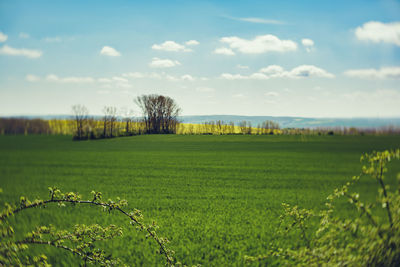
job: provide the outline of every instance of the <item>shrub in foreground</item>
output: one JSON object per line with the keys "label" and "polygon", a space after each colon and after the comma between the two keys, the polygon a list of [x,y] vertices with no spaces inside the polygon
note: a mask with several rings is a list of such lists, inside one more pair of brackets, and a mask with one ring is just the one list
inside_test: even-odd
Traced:
{"label": "shrub in foreground", "polygon": [[97,224],[90,225],[76,224],[72,230],[57,229],[53,226],[37,226],[36,229],[28,233],[21,239],[16,239],[13,228],[9,221],[10,216],[15,216],[27,209],[44,207],[51,204],[57,204],[60,206],[71,205],[76,207],[79,205],[89,205],[95,207],[99,207],[104,211],[111,213],[113,212],[121,214],[129,219],[131,225],[146,233],[147,237],[152,238],[157,246],[160,254],[164,256],[166,264],[171,266],[174,263],[173,252],[166,246],[168,239],[158,236],[156,230],[158,227],[155,222],[149,225],[144,224],[142,213],[136,209],[129,212],[124,209],[127,204],[127,200],[122,200],[118,198],[114,201],[110,199],[104,203],[101,199],[102,194],[99,192],[92,191],[93,197],[91,200],[81,200],[81,195],[71,192],[63,193],[57,188],[49,187],[50,197],[46,200],[39,200],[29,201],[26,197],[21,197],[18,205],[11,205],[6,202],[4,210],[0,214],[0,266],[25,266],[29,265],[40,266],[49,266],[46,255],[42,254],[34,256],[26,256],[23,252],[27,250],[30,246],[51,246],[65,251],[81,258],[85,266],[89,263],[102,266],[123,265],[121,261],[100,248],[96,247],[96,243],[123,235],[123,229],[115,225],[111,225],[104,227]]}
{"label": "shrub in foreground", "polygon": [[[375,152],[363,155],[360,160],[364,163],[361,175],[355,177],[328,197],[326,204],[326,209],[318,213],[283,203],[284,213],[281,217],[282,226],[285,232],[292,231],[297,231],[301,237],[297,240],[297,245],[289,249],[273,248],[274,243],[266,254],[255,257],[245,257],[248,262],[268,260],[276,260],[281,265],[320,266],[400,266],[400,173],[397,178],[399,183],[393,191],[385,182],[385,175],[387,171],[387,164],[394,159],[400,159],[400,149],[393,151]],[[368,176],[377,182],[378,194],[375,202],[367,203],[362,201],[359,194],[352,191],[352,185]],[[334,202],[339,198],[345,198],[354,208],[356,216],[352,218],[341,218]],[[319,226],[316,232],[310,234],[309,229],[311,219],[317,217],[319,220]]]}

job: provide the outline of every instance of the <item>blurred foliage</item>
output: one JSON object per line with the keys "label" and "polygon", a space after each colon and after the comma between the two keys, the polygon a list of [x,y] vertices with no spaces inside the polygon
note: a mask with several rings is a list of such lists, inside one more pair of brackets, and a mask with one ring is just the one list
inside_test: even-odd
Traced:
{"label": "blurred foliage", "polygon": [[[273,121],[266,121],[258,125],[252,125],[247,121],[242,121],[236,124],[232,122],[218,121],[209,121],[201,124],[181,123],[177,123],[174,129],[175,134],[194,135],[396,135],[400,134],[400,129],[393,127],[367,128],[345,127],[327,127],[305,128],[280,128],[279,124]],[[17,118],[0,118],[0,134],[22,134],[26,135],[31,134],[76,135],[77,131],[75,121],[71,119],[53,119],[49,120]],[[83,120],[83,135],[80,140],[95,139],[138,135],[146,133],[146,127],[145,123],[139,119],[134,119],[130,117],[112,117],[115,119],[106,121],[106,127],[104,120],[88,117]],[[104,126],[109,133],[111,120],[113,126],[110,134],[104,135]]]}
{"label": "blurred foliage", "polygon": [[[398,186],[393,190],[384,182],[387,171],[387,164],[394,159],[400,159],[400,149],[394,150],[365,154],[360,158],[363,163],[361,176],[354,176],[351,180],[328,196],[325,209],[315,215],[313,211],[286,204],[283,204],[284,212],[282,216],[282,225],[287,231],[298,230],[300,234],[299,238],[293,240],[295,244],[291,249],[276,247],[271,244],[272,248],[266,254],[255,257],[245,257],[248,262],[267,260],[271,258],[277,258],[280,265],[324,266],[400,266],[400,173],[398,177]],[[360,194],[351,190],[352,186],[365,176],[369,176],[377,182],[378,188],[378,196],[375,202],[365,202],[361,200]],[[346,198],[357,214],[356,218],[346,218],[335,215],[336,208],[334,201],[339,198]],[[313,216],[317,216],[320,222],[318,229],[309,236],[306,235],[307,226]],[[379,216],[377,209],[383,209],[387,216]]]}
{"label": "blurred foliage", "polygon": [[50,266],[46,255],[40,254],[35,256],[27,255],[23,255],[23,252],[29,248],[29,246],[40,245],[50,246],[64,250],[82,258],[85,266],[89,263],[92,264],[97,264],[101,266],[124,265],[119,258],[115,258],[111,254],[96,246],[97,242],[108,240],[123,235],[123,229],[114,225],[103,227],[97,224],[93,224],[88,226],[84,224],[76,224],[72,231],[64,230],[60,230],[51,225],[47,226],[36,226],[36,229],[25,234],[24,238],[19,240],[15,238],[13,226],[9,222],[9,217],[16,215],[20,212],[32,208],[43,208],[47,205],[55,203],[61,207],[65,207],[67,203],[73,206],[87,204],[93,206],[99,206],[105,211],[109,213],[115,210],[129,218],[131,224],[141,231],[145,232],[147,237],[153,239],[157,244],[159,248],[159,253],[165,256],[165,261],[167,265],[172,266],[175,262],[173,256],[174,252],[166,247],[168,239],[158,236],[156,230],[158,227],[154,221],[148,225],[144,223],[142,213],[136,209],[130,212],[126,212],[123,207],[127,206],[127,201],[123,199],[118,198],[114,201],[110,199],[106,202],[101,202],[102,194],[101,192],[92,191],[93,200],[81,200],[81,195],[73,192],[68,192],[64,193],[56,187],[48,187],[50,199],[44,200],[37,199],[32,201],[21,195],[19,205],[12,205],[5,202],[5,207],[0,213],[0,233],[1,237],[0,248],[0,266],[23,266],[27,265],[44,266]]}

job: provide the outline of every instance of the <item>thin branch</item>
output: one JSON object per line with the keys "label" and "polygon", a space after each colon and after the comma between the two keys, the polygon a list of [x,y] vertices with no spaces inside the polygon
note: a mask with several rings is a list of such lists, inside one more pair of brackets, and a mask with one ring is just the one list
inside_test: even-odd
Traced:
{"label": "thin branch", "polygon": [[[51,199],[49,200],[37,202],[33,204],[17,208],[11,213],[13,214],[17,213],[23,210],[31,208],[39,207],[49,203],[67,203],[82,204],[86,204],[95,205],[117,210],[126,216],[130,218],[130,220],[139,225],[156,241],[160,248],[162,253],[165,257],[169,265],[172,265],[172,262],[164,245],[155,234],[136,219],[131,215],[130,215],[125,211],[119,207],[116,207],[108,203],[89,201],[74,200],[64,199]],[[10,215],[4,214],[0,219],[2,220]]]}
{"label": "thin branch", "polygon": [[[371,212],[368,212],[364,206],[365,205],[359,205],[358,207],[365,213],[370,221],[373,225],[373,226],[377,227],[377,223],[374,219],[370,213]],[[349,194],[348,193],[344,193],[345,197],[346,196],[356,203],[360,202],[360,201]]]}
{"label": "thin branch", "polygon": [[393,222],[390,208],[388,198],[386,189],[382,178],[383,176],[383,165],[381,160],[380,163],[380,173],[378,177],[377,178],[383,190],[383,193],[386,200],[385,202],[389,220],[391,228],[393,227]]}
{"label": "thin branch", "polygon": [[90,260],[94,262],[98,262],[105,263],[103,262],[98,260],[74,250],[72,248],[62,245],[58,245],[53,241],[44,241],[32,239],[25,239],[20,241],[14,242],[17,244],[36,244],[49,245],[54,247],[63,249],[70,252],[75,255],[77,255],[81,257],[85,260]]}

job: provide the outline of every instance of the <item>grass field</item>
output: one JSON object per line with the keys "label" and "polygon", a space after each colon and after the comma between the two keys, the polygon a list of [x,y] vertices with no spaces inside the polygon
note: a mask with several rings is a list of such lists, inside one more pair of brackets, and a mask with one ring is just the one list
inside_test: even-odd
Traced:
{"label": "grass field", "polygon": [[[400,136],[201,136],[179,135],[144,135],[131,137],[92,141],[73,142],[71,136],[0,136],[0,186],[4,191],[0,196],[0,202],[17,201],[20,195],[44,198],[48,195],[47,187],[55,185],[66,191],[76,191],[88,197],[93,189],[103,192],[105,198],[121,196],[129,201],[129,208],[139,208],[148,220],[154,219],[160,226],[160,234],[171,239],[170,247],[176,251],[176,257],[186,264],[202,264],[206,266],[243,266],[243,256],[262,254],[272,240],[286,244],[290,243],[290,237],[279,237],[276,232],[282,202],[298,205],[309,208],[321,209],[328,194],[353,176],[360,173],[360,155],[365,152],[400,147]],[[15,217],[16,230],[26,232],[36,224],[51,224],[68,228],[77,223],[99,223],[103,225],[114,223],[128,227],[128,223],[123,217],[110,215],[97,209],[85,207],[48,207],[40,210],[28,210]],[[116,256],[133,265],[164,265],[163,258],[154,252],[156,247],[151,240],[146,240],[142,234],[132,229],[125,231],[124,236],[106,245]],[[46,247],[51,263],[65,266],[77,263],[75,257]],[[374,198],[376,190],[373,179],[362,179],[357,189],[364,198]],[[354,212],[342,203],[340,213],[350,215]],[[400,172],[399,162],[394,164],[390,173]]]}

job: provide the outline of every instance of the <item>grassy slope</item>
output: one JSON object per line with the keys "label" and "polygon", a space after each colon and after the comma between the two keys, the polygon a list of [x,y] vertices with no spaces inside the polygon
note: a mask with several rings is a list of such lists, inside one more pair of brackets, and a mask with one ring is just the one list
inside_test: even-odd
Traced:
{"label": "grassy slope", "polygon": [[[161,228],[159,233],[170,238],[177,257],[187,264],[201,263],[207,265],[242,265],[243,255],[256,255],[262,253],[275,235],[281,202],[285,202],[311,208],[322,208],[326,195],[352,176],[358,174],[360,169],[359,156],[364,152],[400,147],[400,137],[336,136],[171,136],[140,136],[107,140],[72,142],[69,136],[0,136],[0,185],[5,191],[0,197],[0,202],[26,195],[31,198],[47,196],[47,186],[56,185],[66,191],[77,191],[87,196],[92,189],[102,191],[106,198],[120,196],[128,200],[131,208],[141,209],[147,219],[156,219]],[[69,227],[76,223],[126,224],[124,219],[84,207],[80,209],[48,207],[46,209],[28,211],[15,218],[18,230],[30,230],[32,224],[38,223]],[[143,265],[163,264],[161,256],[155,256],[153,244],[131,229],[121,240],[111,242],[113,253],[130,262]],[[75,259],[52,250],[48,250],[56,264],[70,265]],[[372,181],[364,180],[358,189],[372,199],[375,190]],[[343,212],[351,215],[352,211],[343,206]],[[395,170],[400,171],[397,163]]]}

